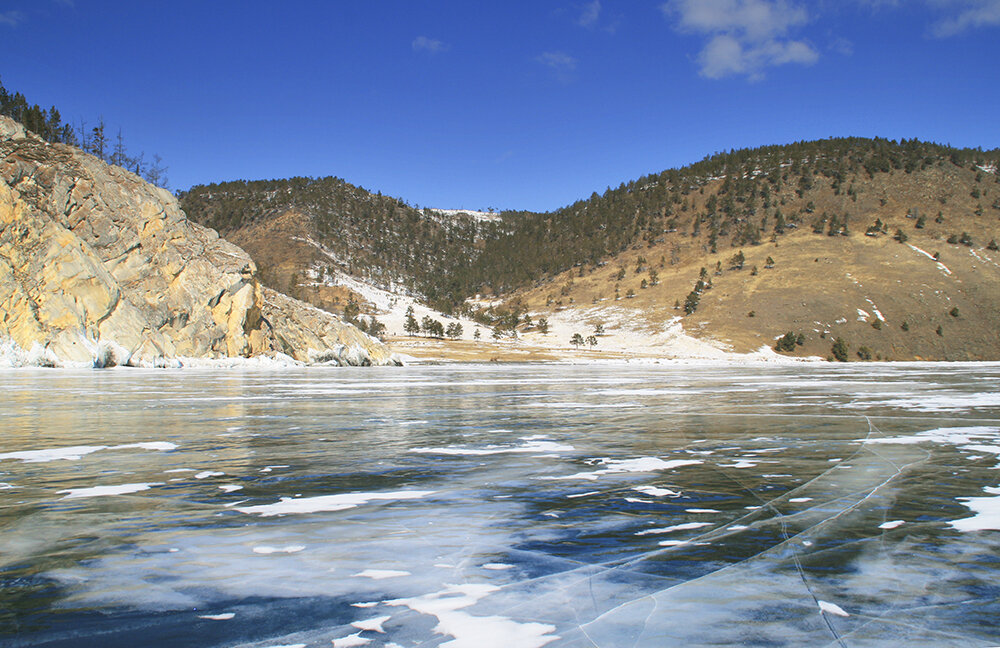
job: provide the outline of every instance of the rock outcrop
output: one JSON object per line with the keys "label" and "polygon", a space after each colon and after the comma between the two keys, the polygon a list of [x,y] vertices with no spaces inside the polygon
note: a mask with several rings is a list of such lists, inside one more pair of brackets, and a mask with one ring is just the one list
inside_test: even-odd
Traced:
{"label": "rock outcrop", "polygon": [[299,361],[362,365],[395,362],[385,346],[334,316],[263,287],[255,277],[256,267],[248,254],[213,231],[188,220],[171,193],[148,184],[135,175],[68,146],[47,143],[6,117],[0,117],[0,338],[32,352],[44,364],[75,363],[153,365],[175,364],[178,358],[213,358],[287,355]]}

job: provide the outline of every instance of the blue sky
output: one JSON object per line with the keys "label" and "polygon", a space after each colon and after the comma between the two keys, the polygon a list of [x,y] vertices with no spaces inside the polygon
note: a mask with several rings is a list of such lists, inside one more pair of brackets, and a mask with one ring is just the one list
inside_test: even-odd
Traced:
{"label": "blue sky", "polygon": [[914,137],[960,146],[1000,147],[1000,0],[580,0],[284,2],[235,1],[0,0],[0,77],[8,89],[22,91],[30,101],[59,107],[67,121],[104,119],[111,129],[121,128],[130,149],[163,156],[172,189],[221,180],[334,175],[421,206],[550,210],[645,174],[696,161],[716,151],[834,136]]}

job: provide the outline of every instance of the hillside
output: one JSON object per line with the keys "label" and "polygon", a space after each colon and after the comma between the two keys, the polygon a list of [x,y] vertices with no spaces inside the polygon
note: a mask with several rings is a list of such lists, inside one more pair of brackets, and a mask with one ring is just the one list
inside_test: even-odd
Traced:
{"label": "hillside", "polygon": [[[551,213],[506,213],[492,222],[422,211],[334,179],[241,183],[195,188],[181,199],[191,218],[220,228],[224,235],[244,245],[264,267],[277,268],[276,284],[294,277],[304,297],[328,308],[343,308],[350,294],[323,296],[330,273],[341,272],[387,288],[403,287],[420,299],[496,330],[502,340],[515,332],[522,344],[567,347],[571,333],[593,338],[598,349],[657,355],[681,354],[677,340],[695,338],[703,348],[749,353],[789,332],[800,341],[783,352],[792,355],[831,356],[833,340],[843,337],[850,359],[1000,359],[997,328],[1000,317],[1000,257],[996,250],[1000,212],[1000,154],[917,142],[842,138],[720,153],[690,166],[647,176]],[[497,297],[492,303],[465,301],[478,294]],[[536,324],[542,316],[551,324],[546,334]]]}
{"label": "hillside", "polygon": [[8,117],[0,116],[0,365],[178,366],[182,359],[217,360],[240,357],[277,357],[281,354],[303,362],[331,362],[339,364],[387,364],[395,361],[386,347],[335,317],[259,285],[251,256],[214,232],[186,219],[173,195],[142,180],[139,176],[67,144],[47,142]]}

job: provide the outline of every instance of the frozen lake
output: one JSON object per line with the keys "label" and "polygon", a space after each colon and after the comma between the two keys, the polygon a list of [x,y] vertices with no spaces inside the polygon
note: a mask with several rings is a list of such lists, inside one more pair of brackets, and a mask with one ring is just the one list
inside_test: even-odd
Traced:
{"label": "frozen lake", "polygon": [[810,366],[436,366],[238,371],[207,370],[5,371],[0,378],[0,646],[379,646],[473,648],[563,646],[1000,646],[1000,364],[830,365]]}

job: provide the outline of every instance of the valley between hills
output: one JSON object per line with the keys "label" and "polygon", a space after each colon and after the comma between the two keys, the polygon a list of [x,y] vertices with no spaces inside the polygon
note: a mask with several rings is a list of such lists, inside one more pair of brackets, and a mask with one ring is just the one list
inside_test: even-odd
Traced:
{"label": "valley between hills", "polygon": [[179,197],[189,218],[214,229],[254,257],[264,283],[339,316],[384,339],[394,351],[419,360],[512,361],[687,358],[729,360],[1000,360],[1000,227],[1000,152],[953,148],[920,142],[842,138],[716,154],[690,166],[649,175],[553,212],[481,212],[420,208],[335,178],[241,181],[195,187]]}

